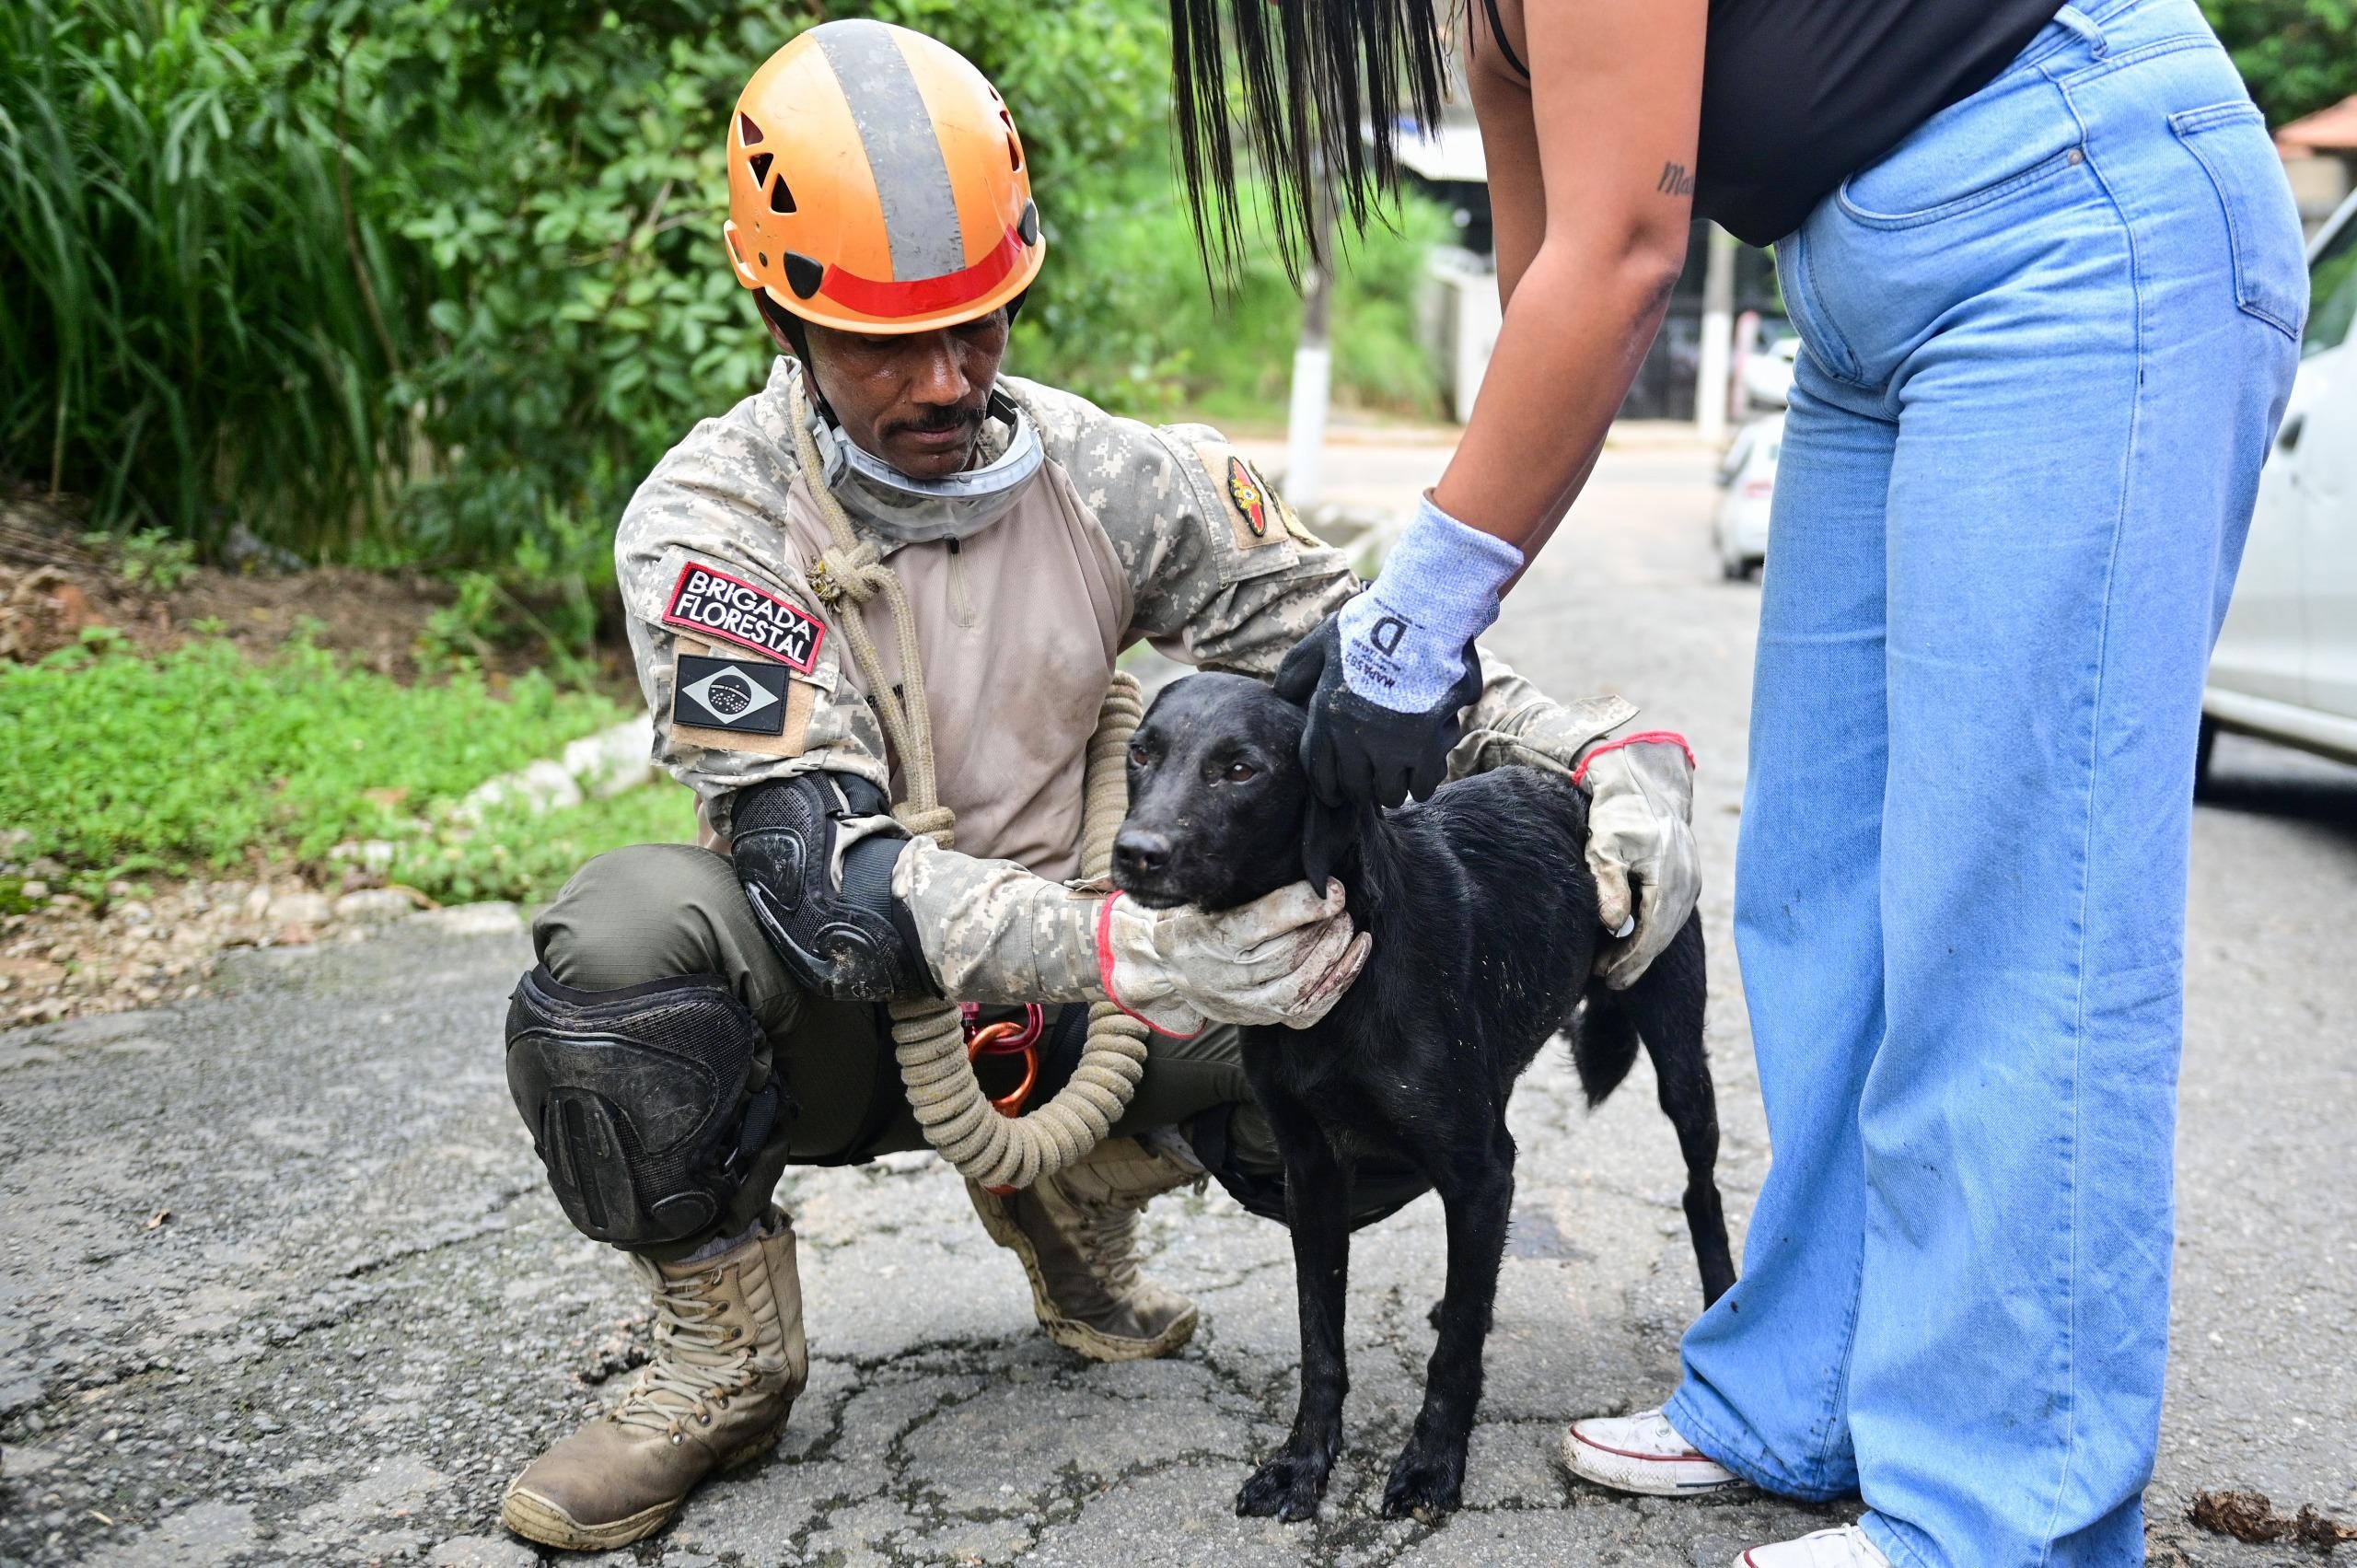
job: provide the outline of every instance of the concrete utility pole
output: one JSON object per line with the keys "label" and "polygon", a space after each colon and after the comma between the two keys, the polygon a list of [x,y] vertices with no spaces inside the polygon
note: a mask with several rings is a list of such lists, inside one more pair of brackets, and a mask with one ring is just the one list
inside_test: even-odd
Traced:
{"label": "concrete utility pole", "polygon": [[1334,242],[1333,209],[1321,186],[1316,200],[1318,254],[1330,259],[1322,262],[1314,254],[1304,273],[1302,327],[1294,360],[1289,401],[1286,467],[1282,491],[1287,503],[1301,512],[1318,503],[1322,494],[1322,456],[1330,395],[1331,364],[1329,331],[1332,279],[1330,261]]}
{"label": "concrete utility pole", "polygon": [[1724,438],[1729,410],[1736,242],[1733,237],[1713,224],[1708,229],[1696,389],[1696,422],[1700,435],[1714,442]]}

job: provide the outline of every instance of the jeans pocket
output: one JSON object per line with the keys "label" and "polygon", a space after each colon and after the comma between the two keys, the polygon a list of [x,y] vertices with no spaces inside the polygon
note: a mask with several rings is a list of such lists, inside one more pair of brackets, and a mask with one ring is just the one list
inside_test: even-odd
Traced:
{"label": "jeans pocket", "polygon": [[2045,153],[2027,165],[1993,180],[1978,183],[1963,192],[1898,211],[1883,210],[1869,204],[1867,184],[1881,166],[1875,166],[1842,181],[1836,193],[1843,213],[1852,220],[1869,227],[1896,230],[1926,226],[1996,204],[2026,193],[2084,161],[2084,154],[2075,145]]}
{"label": "jeans pocket", "polygon": [[1809,262],[1807,232],[1811,222],[1805,220],[1803,225],[1776,243],[1773,253],[1780,292],[1788,317],[1799,336],[1804,352],[1831,378],[1855,383],[1862,371],[1847,343],[1833,327],[1822,306]]}
{"label": "jeans pocket", "polygon": [[2171,114],[2168,121],[2175,134],[2205,171],[2221,204],[2226,227],[2238,307],[2298,341],[2303,330],[2308,303],[2308,284],[2296,206],[2260,110],[2247,98]]}

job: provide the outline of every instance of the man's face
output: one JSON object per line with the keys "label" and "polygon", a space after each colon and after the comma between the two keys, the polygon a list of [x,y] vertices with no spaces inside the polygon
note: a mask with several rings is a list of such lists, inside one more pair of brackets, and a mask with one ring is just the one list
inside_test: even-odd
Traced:
{"label": "man's face", "polygon": [[1004,309],[974,321],[912,334],[870,335],[808,325],[809,373],[844,433],[856,446],[913,479],[940,479],[967,469],[974,457],[988,399],[1004,353],[1008,326]]}

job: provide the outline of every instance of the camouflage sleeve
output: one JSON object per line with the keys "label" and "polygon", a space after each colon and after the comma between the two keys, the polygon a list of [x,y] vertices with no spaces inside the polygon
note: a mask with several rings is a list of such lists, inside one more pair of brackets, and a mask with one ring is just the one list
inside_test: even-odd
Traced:
{"label": "camouflage sleeve", "polygon": [[1076,396],[1027,382],[1020,389],[1051,455],[1062,463],[1084,501],[1110,538],[1132,587],[1134,603],[1130,633],[1186,662],[1269,679],[1291,647],[1359,589],[1344,553],[1318,540],[1219,432],[1197,424],[1157,428],[1110,415]]}
{"label": "camouflage sleeve", "polygon": [[782,409],[767,409],[763,393],[718,420],[706,421],[663,459],[633,496],[617,530],[615,558],[629,640],[655,730],[654,760],[695,791],[709,825],[725,839],[730,794],[754,784],[822,768],[854,773],[889,789],[881,728],[842,668],[843,646],[828,611],[807,589],[783,523],[795,472]]}
{"label": "camouflage sleeve", "polygon": [[895,865],[892,892],[910,914],[927,964],[942,993],[953,1000],[989,1003],[1101,1001],[1095,926],[1102,898],[1040,877],[1013,862],[976,859],[918,839],[902,853]]}
{"label": "camouflage sleeve", "polygon": [[1559,704],[1485,647],[1481,651],[1483,687],[1479,700],[1463,714],[1463,738],[1448,757],[1449,778],[1462,778],[1509,763],[1553,764],[1568,771],[1581,748],[1635,716],[1637,706],[1617,694],[1602,694]]}

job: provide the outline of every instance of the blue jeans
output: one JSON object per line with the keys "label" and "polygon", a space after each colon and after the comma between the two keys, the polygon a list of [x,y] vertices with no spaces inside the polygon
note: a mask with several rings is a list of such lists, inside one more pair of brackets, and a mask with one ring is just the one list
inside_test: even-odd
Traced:
{"label": "blue jeans", "polygon": [[2192,0],[2095,0],[2051,23],[1995,83],[1941,114],[1823,202],[1778,250],[1782,286],[1804,341],[1772,505],[1738,872],[1736,930],[1775,1160],[1749,1227],[1744,1281],[1690,1330],[1669,1419],[1700,1449],[1768,1490],[1811,1499],[1862,1493],[1868,1535],[1897,1564],[1940,1568],[2142,1562],[2142,1499],[2158,1442],[2173,1235],[2172,1166],[2193,761],[2204,672],[2294,365],[2307,290],[2295,207],[2260,117]]}

